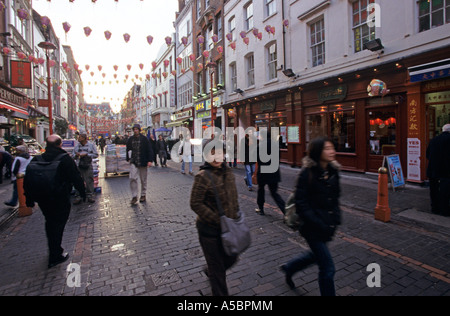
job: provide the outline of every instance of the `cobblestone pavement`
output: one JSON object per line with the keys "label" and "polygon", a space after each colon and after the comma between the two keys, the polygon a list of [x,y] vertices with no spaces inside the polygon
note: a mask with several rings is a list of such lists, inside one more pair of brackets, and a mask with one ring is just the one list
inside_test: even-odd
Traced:
{"label": "cobblestone pavement", "polygon": [[[181,175],[177,164],[169,163],[169,168],[152,168],[149,174],[147,203],[130,207],[131,196],[127,177],[101,179],[102,194],[98,195],[96,204],[73,207],[62,244],[71,256],[71,262],[80,266],[81,282],[79,287],[70,287],[71,276],[66,271],[69,263],[47,270],[47,249],[43,215],[36,209],[31,217],[15,218],[0,228],[0,295],[45,295],[82,296],[117,295],[210,296],[211,292],[208,280],[203,271],[205,264],[194,223],[195,215],[188,207],[193,176]],[[383,296],[450,295],[450,229],[443,226],[409,220],[399,215],[408,206],[400,207],[409,196],[420,196],[425,191],[417,189],[408,190],[393,208],[393,221],[386,224],[373,220],[373,208],[377,201],[370,182],[356,186],[355,179],[342,179],[356,187],[346,186],[343,195],[344,223],[330,247],[336,266],[336,287],[338,296]],[[228,273],[228,286],[233,296],[318,296],[317,267],[308,268],[295,276],[294,281],[298,287],[296,291],[290,291],[278,267],[306,249],[303,239],[283,224],[281,214],[266,191],[266,216],[255,215],[256,192],[249,192],[243,184],[244,170],[240,167],[235,170],[241,208],[244,212],[252,231],[252,246],[241,256],[239,261]],[[381,269],[381,287],[369,288],[367,282],[372,272],[366,270],[370,263],[377,263]],[[287,198],[298,170],[286,168],[280,193]],[[362,203],[354,202],[360,196]],[[419,202],[412,205],[418,207]]]}

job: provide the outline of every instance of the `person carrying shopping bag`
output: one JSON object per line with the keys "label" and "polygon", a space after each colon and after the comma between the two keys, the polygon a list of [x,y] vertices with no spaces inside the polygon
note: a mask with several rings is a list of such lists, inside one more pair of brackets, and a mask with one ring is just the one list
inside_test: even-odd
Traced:
{"label": "person carrying shopping bag", "polygon": [[[236,263],[237,257],[226,253],[222,242],[219,209],[220,206],[225,214],[228,218],[237,219],[239,215],[239,210],[238,197],[234,174],[224,161],[223,145],[219,144],[206,154],[206,161],[195,178],[191,194],[190,203],[191,208],[197,215],[196,227],[198,231],[200,244],[202,248],[207,264],[206,274],[208,275],[214,296],[229,296],[226,279],[226,271]],[[205,144],[204,148],[213,141],[209,139]],[[216,198],[221,201],[219,207]]]}

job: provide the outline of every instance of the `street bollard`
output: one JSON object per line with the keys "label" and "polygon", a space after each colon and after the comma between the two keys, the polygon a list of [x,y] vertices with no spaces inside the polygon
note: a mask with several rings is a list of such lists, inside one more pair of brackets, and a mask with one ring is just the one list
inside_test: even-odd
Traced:
{"label": "street bollard", "polygon": [[24,190],[23,186],[24,182],[24,175],[18,175],[16,181],[19,200],[19,207],[18,216],[20,217],[24,217],[31,216],[32,214],[32,208],[26,206],[26,198],[24,194]]}
{"label": "street bollard", "polygon": [[375,219],[386,223],[390,221],[391,217],[391,211],[389,207],[388,194],[388,170],[383,167],[378,170],[379,175],[378,186],[378,198],[377,205],[375,209]]}

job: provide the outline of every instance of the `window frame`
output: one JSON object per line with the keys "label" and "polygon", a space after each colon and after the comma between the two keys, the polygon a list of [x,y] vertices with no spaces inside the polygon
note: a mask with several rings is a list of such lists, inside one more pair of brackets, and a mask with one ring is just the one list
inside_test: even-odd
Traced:
{"label": "window frame", "polygon": [[[254,8],[253,1],[249,1],[244,7],[244,29],[247,31],[249,31],[253,29],[254,27],[254,19],[253,21],[254,15]],[[249,10],[251,7],[251,15],[249,15]]]}
{"label": "window frame", "polygon": [[[278,69],[277,71],[278,65],[278,49],[277,42],[270,42],[266,47],[266,58],[267,72],[268,76],[267,77],[269,81],[270,81],[274,80],[278,78]],[[275,52],[271,54],[271,49],[274,45],[275,47]],[[275,55],[275,59],[270,58],[274,55]]]}
{"label": "window frame", "polygon": [[[321,18],[316,19],[308,24],[309,26],[309,41],[311,56],[311,61],[312,67],[315,67],[326,64],[326,46],[325,25],[325,21],[324,16],[319,17]],[[320,42],[317,39],[317,34],[322,33]],[[320,24],[321,28],[320,27],[320,32],[316,31],[319,24]],[[319,55],[319,48],[322,47],[322,51]],[[322,60],[319,64],[319,57],[322,56]],[[314,43],[312,41],[314,35]],[[313,25],[314,27],[314,34],[313,33]]]}

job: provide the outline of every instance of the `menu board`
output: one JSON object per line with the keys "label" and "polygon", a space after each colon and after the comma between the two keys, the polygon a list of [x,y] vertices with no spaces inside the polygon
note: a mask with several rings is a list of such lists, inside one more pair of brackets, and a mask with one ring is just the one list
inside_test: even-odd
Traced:
{"label": "menu board", "polygon": [[300,124],[294,124],[290,125],[287,125],[287,142],[291,144],[299,144],[301,143],[300,132]]}

